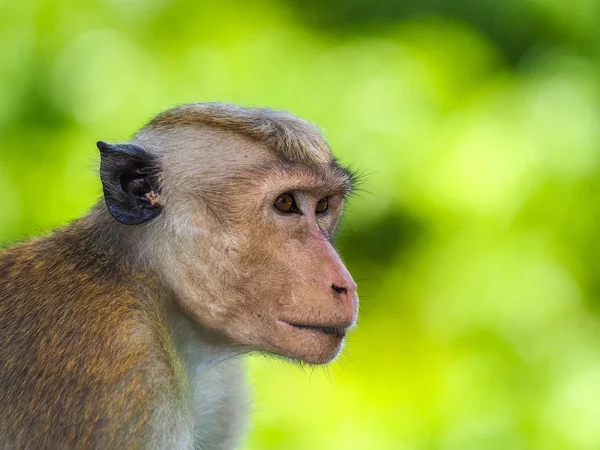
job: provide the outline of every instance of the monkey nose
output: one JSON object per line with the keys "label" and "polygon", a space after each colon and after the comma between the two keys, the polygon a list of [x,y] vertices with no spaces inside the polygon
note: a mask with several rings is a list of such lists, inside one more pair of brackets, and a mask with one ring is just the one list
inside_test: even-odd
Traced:
{"label": "monkey nose", "polygon": [[343,299],[351,299],[355,296],[357,287],[356,283],[351,279],[337,281],[331,284],[331,288],[334,292],[334,296]]}
{"label": "monkey nose", "polygon": [[337,300],[344,318],[344,321],[348,327],[352,327],[356,321],[358,305],[358,297],[356,292],[357,284],[350,278],[342,282],[340,280],[331,284],[331,287],[334,298]]}

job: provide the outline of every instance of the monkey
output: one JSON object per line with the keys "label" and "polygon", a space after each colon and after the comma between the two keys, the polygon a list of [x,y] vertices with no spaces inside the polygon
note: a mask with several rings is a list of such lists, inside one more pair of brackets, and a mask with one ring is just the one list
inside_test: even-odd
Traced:
{"label": "monkey", "polygon": [[290,113],[271,109],[219,103],[195,103],[175,107],[159,114],[125,143],[98,142],[103,197],[81,218],[51,234],[9,247],[0,253],[0,449],[231,449],[239,446],[248,427],[249,400],[242,355],[256,351],[314,365],[330,363],[338,355],[348,332],[355,327],[358,313],[357,286],[332,244],[345,200],[356,182],[354,172],[339,164],[317,126]]}

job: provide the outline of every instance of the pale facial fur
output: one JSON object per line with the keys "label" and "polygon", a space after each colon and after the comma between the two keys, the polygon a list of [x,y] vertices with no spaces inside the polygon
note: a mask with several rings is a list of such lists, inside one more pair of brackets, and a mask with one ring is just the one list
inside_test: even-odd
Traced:
{"label": "pale facial fur", "polygon": [[[260,350],[316,364],[329,362],[338,354],[346,331],[355,325],[358,303],[356,285],[331,244],[331,239],[342,210],[344,198],[350,188],[348,175],[330,158],[325,162],[288,162],[259,143],[229,132],[212,128],[187,126],[176,130],[176,140],[162,129],[159,136],[151,130],[142,132],[134,142],[159,156],[162,168],[164,210],[152,226],[160,229],[161,237],[152,244],[150,260],[180,301],[182,308],[201,325],[244,351]],[[282,192],[293,195],[302,214],[280,214],[272,204]],[[328,214],[315,215],[316,204],[323,198],[329,198]]]}

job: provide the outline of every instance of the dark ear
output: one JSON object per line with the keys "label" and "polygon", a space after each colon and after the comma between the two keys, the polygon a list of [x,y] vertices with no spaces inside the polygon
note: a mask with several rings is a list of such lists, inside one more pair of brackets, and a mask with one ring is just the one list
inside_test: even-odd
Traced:
{"label": "dark ear", "polygon": [[160,175],[160,168],[156,157],[145,151],[142,147],[132,144],[110,144],[99,140],[97,146],[101,154],[100,174],[106,204],[109,211],[114,218],[123,224],[134,225],[142,223],[152,219],[161,213],[163,206],[160,195],[159,179]]}

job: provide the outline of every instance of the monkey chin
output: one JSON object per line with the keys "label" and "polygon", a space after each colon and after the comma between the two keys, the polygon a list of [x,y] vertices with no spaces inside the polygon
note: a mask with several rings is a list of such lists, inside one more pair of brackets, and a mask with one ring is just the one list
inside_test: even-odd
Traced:
{"label": "monkey chin", "polygon": [[275,353],[288,358],[312,365],[322,365],[327,364],[336,359],[342,349],[346,332],[346,327],[333,327],[305,326],[292,324],[279,320],[281,334],[280,332],[276,345],[278,347]]}

